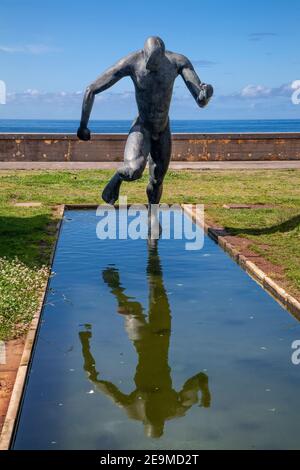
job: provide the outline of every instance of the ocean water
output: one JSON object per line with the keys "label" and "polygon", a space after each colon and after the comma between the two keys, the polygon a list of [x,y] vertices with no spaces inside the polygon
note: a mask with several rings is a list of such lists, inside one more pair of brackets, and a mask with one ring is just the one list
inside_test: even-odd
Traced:
{"label": "ocean water", "polygon": [[[218,133],[277,132],[300,132],[300,120],[171,120],[171,126],[172,132],[179,133]],[[6,132],[13,133],[76,133],[79,124],[78,120],[0,120],[0,133]],[[127,133],[133,121],[125,120],[91,120],[89,126],[92,132],[97,133]]]}
{"label": "ocean water", "polygon": [[185,251],[186,240],[162,239],[154,246],[145,240],[100,240],[95,236],[99,219],[94,210],[68,210],[65,215],[54,260],[53,271],[43,309],[41,323],[13,445],[14,449],[233,449],[299,449],[300,423],[299,389],[300,385],[299,367],[292,364],[292,343],[300,337],[300,323],[290,315],[209,238],[205,236],[203,250]]}

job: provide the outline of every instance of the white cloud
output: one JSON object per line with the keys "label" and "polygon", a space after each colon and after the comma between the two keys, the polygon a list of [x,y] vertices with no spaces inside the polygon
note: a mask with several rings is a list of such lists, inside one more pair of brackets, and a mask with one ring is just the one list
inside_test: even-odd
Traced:
{"label": "white cloud", "polygon": [[192,63],[196,68],[199,67],[205,68],[210,67],[217,65],[217,62],[212,61],[203,59],[204,60],[199,59],[201,60],[193,60]]}
{"label": "white cloud", "polygon": [[[277,87],[272,87],[261,84],[251,84],[247,85],[237,92],[229,94],[219,94],[216,86],[215,95],[210,105],[204,110],[206,114],[200,113],[189,92],[181,87],[175,90],[171,112],[171,116],[179,119],[190,118],[224,119],[233,118],[273,118],[297,117],[298,107],[293,105],[291,99],[292,95],[300,86],[300,80],[295,80],[288,84],[284,84]],[[62,90],[55,92],[41,91],[34,88],[30,88],[21,92],[14,92],[10,91],[7,95],[7,104],[4,109],[8,118],[14,118],[18,116],[22,118],[76,118],[80,113],[84,91],[79,90],[69,91]],[[93,112],[93,118],[108,119],[127,119],[136,114],[134,91],[126,90],[122,92],[108,91],[97,95]]]}
{"label": "white cloud", "polygon": [[6,105],[6,85],[4,81],[0,80],[0,104],[4,105],[5,103]]}
{"label": "white cloud", "polygon": [[298,90],[300,87],[300,80],[296,80],[292,82],[291,86],[292,90]]}
{"label": "white cloud", "polygon": [[[71,91],[61,90],[54,92],[43,91],[32,88],[19,92],[9,90],[7,97],[7,104],[5,107],[5,118],[16,119],[16,118],[25,119],[75,119],[79,118],[81,110],[84,92],[79,90]],[[93,111],[92,118],[109,119],[125,119],[133,117],[136,113],[136,105],[133,91],[125,91],[119,93],[106,91],[96,96],[95,104]]]}
{"label": "white cloud", "polygon": [[261,85],[248,85],[242,89],[239,96],[247,98],[252,98],[264,96],[268,96],[272,93],[272,89]]}
{"label": "white cloud", "polygon": [[[7,95],[7,102],[10,103],[19,104],[31,102],[63,104],[72,104],[81,103],[83,98],[83,91],[68,92],[64,91],[52,92],[42,91],[35,89],[28,89],[21,92],[9,92]],[[96,102],[111,102],[115,103],[122,102],[134,102],[134,91],[123,91],[125,92],[115,93],[105,92],[96,96]]]}
{"label": "white cloud", "polygon": [[28,95],[31,96],[39,96],[40,94],[40,92],[38,90],[34,89],[28,89],[23,93]]}
{"label": "white cloud", "polygon": [[264,85],[258,84],[260,85],[248,85],[243,88],[239,93],[231,95],[233,97],[244,99],[261,99],[273,97],[290,97],[293,90],[297,89],[297,83],[299,82],[299,88],[300,86],[300,81],[295,81],[294,82],[276,87],[268,87]]}
{"label": "white cloud", "polygon": [[249,40],[252,41],[260,41],[267,38],[270,38],[278,36],[278,34],[273,32],[255,32],[257,33],[253,33],[249,34]]}
{"label": "white cloud", "polygon": [[22,54],[26,54],[39,55],[51,52],[54,52],[60,50],[43,44],[28,44],[26,45],[0,45],[0,52],[4,53],[13,54],[21,53]]}
{"label": "white cloud", "polygon": [[[241,91],[225,95],[219,95],[215,89],[215,95],[212,103],[216,101],[220,101],[224,104],[224,101],[233,103],[237,100],[242,100],[252,102],[260,101],[264,99],[285,97],[287,98],[291,97],[292,93],[300,87],[300,80],[296,80],[288,84],[284,84],[277,87],[270,87],[260,84],[256,85],[250,84],[245,86]],[[52,92],[42,91],[35,89],[28,89],[21,92],[9,92],[7,95],[7,102],[22,103],[30,101],[35,102],[59,103],[63,104],[74,103],[81,103],[83,98],[83,91],[78,90],[73,92],[63,91]],[[115,103],[134,103],[134,91],[128,90],[121,92],[111,92],[107,91],[96,96],[96,102]],[[193,106],[193,101],[188,91],[180,89],[174,91],[173,101],[178,102],[189,101]]]}

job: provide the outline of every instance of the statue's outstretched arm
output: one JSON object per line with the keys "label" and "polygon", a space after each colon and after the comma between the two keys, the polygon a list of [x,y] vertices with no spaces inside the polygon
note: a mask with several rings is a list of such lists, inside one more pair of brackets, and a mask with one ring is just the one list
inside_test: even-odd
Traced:
{"label": "statue's outstretched arm", "polygon": [[177,60],[179,68],[179,73],[182,77],[186,85],[199,106],[204,107],[208,104],[213,94],[213,87],[210,85],[201,82],[201,81],[194,69],[194,68],[190,61],[184,56],[178,56]]}
{"label": "statue's outstretched arm", "polygon": [[108,381],[98,380],[96,384],[97,389],[104,393],[107,396],[117,405],[125,408],[129,406],[131,403],[131,399],[130,395],[128,395],[122,392],[112,383]]}
{"label": "statue's outstretched arm", "polygon": [[87,127],[94,101],[96,95],[109,88],[112,86],[122,78],[126,76],[131,76],[132,66],[135,54],[130,54],[118,62],[107,70],[101,75],[91,84],[87,87],[84,95],[82,107],[82,112],[81,117],[80,126],[77,133],[78,137],[82,140],[90,140],[90,133]]}
{"label": "statue's outstretched arm", "polygon": [[84,360],[84,369],[87,373],[90,380],[95,384],[97,388],[103,392],[108,396],[116,403],[121,406],[126,406],[130,404],[130,400],[129,396],[121,392],[115,385],[110,382],[98,379],[99,374],[96,368],[96,363],[94,358],[90,350],[90,340],[92,336],[92,332],[89,330],[79,332],[79,336],[82,347],[82,351]]}

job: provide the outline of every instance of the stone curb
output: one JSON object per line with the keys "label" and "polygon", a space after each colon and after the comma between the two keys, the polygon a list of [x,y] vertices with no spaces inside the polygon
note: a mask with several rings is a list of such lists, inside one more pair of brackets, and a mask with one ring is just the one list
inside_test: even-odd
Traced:
{"label": "stone curb", "polygon": [[217,243],[225,252],[229,254],[238,265],[244,270],[277,301],[296,318],[300,321],[300,303],[292,296],[287,292],[264,272],[251,261],[248,259],[221,234],[224,229],[211,227],[207,224],[197,220],[193,205],[187,205],[183,204],[182,206],[185,212],[200,226],[204,229],[205,233]]}

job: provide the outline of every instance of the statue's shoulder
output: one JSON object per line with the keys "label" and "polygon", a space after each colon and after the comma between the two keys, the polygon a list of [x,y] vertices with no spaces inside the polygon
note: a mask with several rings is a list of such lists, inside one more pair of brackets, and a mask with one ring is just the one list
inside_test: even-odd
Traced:
{"label": "statue's shoulder", "polygon": [[142,56],[142,51],[140,50],[138,51],[137,51],[130,53],[119,60],[117,64],[122,67],[127,67],[134,68],[134,66],[138,63]]}
{"label": "statue's shoulder", "polygon": [[179,73],[183,67],[184,67],[188,66],[190,63],[189,59],[185,56],[182,54],[177,53],[170,51],[166,51],[166,55],[170,61],[171,62],[177,67]]}
{"label": "statue's shoulder", "polygon": [[137,50],[139,51],[135,51],[131,53],[126,56],[127,59],[133,61],[139,60],[142,56],[143,52],[142,50]]}
{"label": "statue's shoulder", "polygon": [[143,50],[137,50],[137,51],[130,53],[127,57],[129,61],[130,61],[134,64],[138,62],[142,59],[143,59]]}

